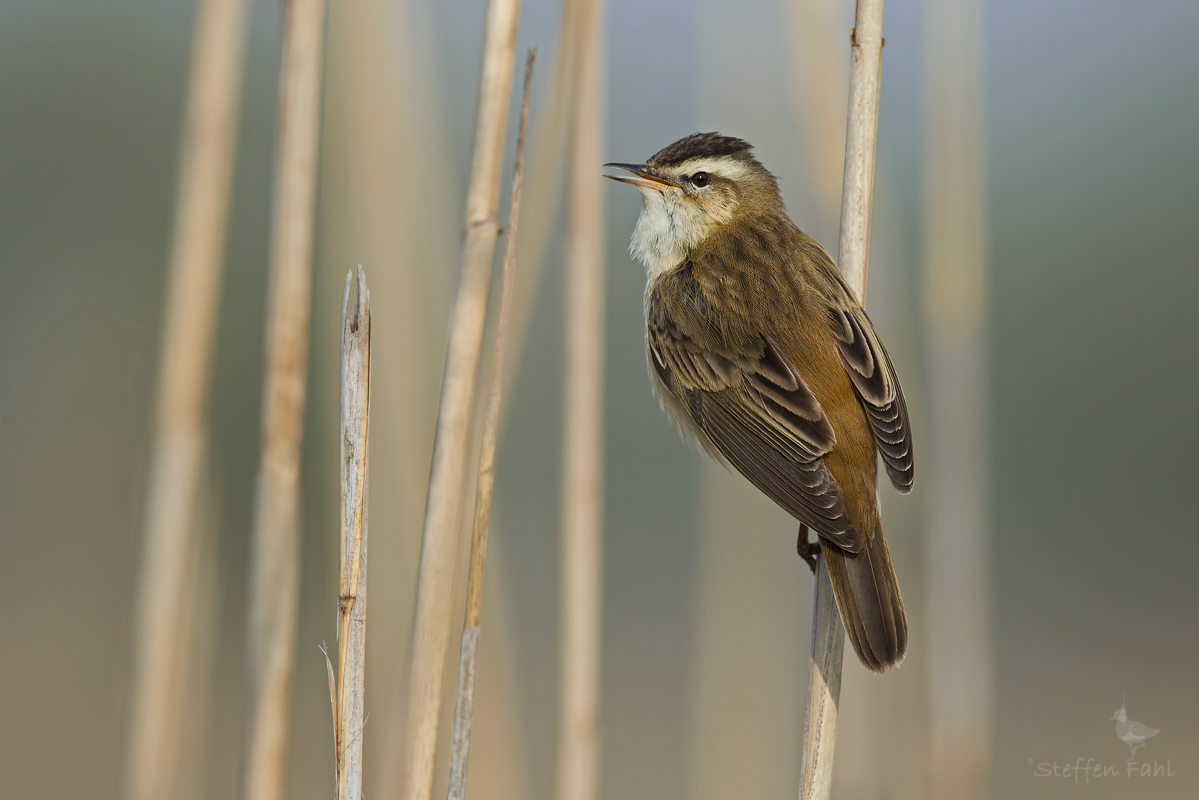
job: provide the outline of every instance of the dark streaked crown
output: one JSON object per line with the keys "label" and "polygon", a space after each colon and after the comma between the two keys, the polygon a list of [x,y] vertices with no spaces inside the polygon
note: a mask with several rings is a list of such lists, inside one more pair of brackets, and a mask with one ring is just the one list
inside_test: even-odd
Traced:
{"label": "dark streaked crown", "polygon": [[712,132],[708,133],[696,133],[672,143],[655,154],[647,161],[647,165],[657,167],[675,166],[692,159],[701,158],[731,157],[749,163],[758,163],[752,154],[752,145],[741,139]]}

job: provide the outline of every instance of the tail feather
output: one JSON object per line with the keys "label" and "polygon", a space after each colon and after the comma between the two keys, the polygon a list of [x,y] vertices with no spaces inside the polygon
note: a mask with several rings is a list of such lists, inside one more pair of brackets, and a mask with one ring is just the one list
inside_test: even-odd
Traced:
{"label": "tail feather", "polygon": [[881,672],[898,665],[906,653],[908,636],[906,617],[897,581],[881,526],[865,537],[867,543],[858,554],[853,554],[821,539],[821,547],[839,609],[849,638],[862,663],[872,671]]}

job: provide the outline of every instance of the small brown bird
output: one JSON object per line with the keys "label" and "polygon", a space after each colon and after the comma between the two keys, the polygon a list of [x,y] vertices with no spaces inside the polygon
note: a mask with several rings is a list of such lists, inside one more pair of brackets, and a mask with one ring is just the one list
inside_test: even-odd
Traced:
{"label": "small brown bird", "polygon": [[800,521],[800,552],[815,566],[805,527],[816,532],[850,641],[865,667],[880,672],[901,662],[907,647],[906,617],[877,507],[877,452],[897,490],[907,493],[914,482],[911,437],[906,403],[891,362],[853,291],[847,285],[827,252],[788,218],[775,177],[754,157],[747,141],[704,132],[683,138],[655,154],[644,164],[606,164],[629,171],[633,176],[606,176],[639,188],[644,204],[629,248],[649,274],[645,298],[647,355],[654,392],[680,432],[732,467]]}

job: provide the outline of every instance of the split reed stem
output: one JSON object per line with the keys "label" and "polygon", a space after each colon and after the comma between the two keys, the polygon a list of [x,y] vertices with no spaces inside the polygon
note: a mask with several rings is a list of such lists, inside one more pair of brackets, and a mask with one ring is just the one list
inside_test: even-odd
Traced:
{"label": "split reed stem", "polygon": [[359,265],[356,277],[353,271],[347,275],[342,310],[340,376],[341,399],[340,434],[340,466],[342,490],[339,548],[340,555],[338,601],[338,663],[335,682],[330,663],[330,686],[334,720],[336,800],[361,800],[364,711],[368,533],[368,511],[370,354],[371,315],[368,290],[363,270]]}

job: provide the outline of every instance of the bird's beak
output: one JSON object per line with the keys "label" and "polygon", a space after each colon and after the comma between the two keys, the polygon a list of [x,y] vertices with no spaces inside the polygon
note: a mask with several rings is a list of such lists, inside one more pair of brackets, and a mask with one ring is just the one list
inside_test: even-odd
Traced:
{"label": "bird's beak", "polygon": [[678,188],[677,184],[667,180],[648,173],[644,164],[609,163],[604,167],[613,167],[622,169],[632,173],[634,177],[605,175],[607,178],[632,185],[638,188],[650,188],[661,192],[666,188]]}

